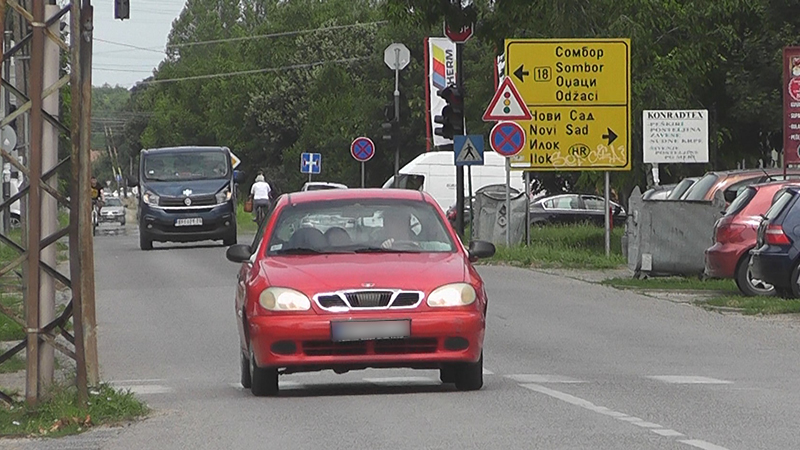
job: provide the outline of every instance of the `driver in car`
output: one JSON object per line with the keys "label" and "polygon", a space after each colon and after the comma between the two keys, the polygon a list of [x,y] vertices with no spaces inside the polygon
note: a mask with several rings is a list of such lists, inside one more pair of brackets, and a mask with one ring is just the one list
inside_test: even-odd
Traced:
{"label": "driver in car", "polygon": [[413,244],[412,238],[412,234],[410,226],[410,216],[405,212],[393,210],[386,210],[383,215],[383,222],[382,235],[384,239],[380,247],[390,249],[395,247],[398,243]]}

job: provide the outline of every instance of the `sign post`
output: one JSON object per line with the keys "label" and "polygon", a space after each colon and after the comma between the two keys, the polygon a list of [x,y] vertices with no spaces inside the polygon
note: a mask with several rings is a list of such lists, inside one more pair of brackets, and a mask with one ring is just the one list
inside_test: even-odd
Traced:
{"label": "sign post", "polygon": [[[387,66],[395,71],[394,108],[394,120],[399,126],[400,114],[399,72],[409,64],[410,60],[410,51],[403,43],[392,43],[385,49],[384,56],[384,61]],[[395,163],[394,186],[397,189],[399,180],[399,166],[400,158],[399,154],[400,144],[399,139],[395,149]]]}
{"label": "sign post", "polygon": [[506,157],[506,246],[511,247],[510,231],[511,225],[510,186],[510,174],[511,170],[510,159],[521,151],[525,147],[526,141],[525,133],[522,127],[514,122],[498,122],[492,129],[490,133],[490,143],[495,152]]}
{"label": "sign post", "polygon": [[351,144],[351,156],[361,163],[361,187],[365,188],[365,162],[371,159],[375,153],[375,146],[372,140],[366,137],[357,137]]}

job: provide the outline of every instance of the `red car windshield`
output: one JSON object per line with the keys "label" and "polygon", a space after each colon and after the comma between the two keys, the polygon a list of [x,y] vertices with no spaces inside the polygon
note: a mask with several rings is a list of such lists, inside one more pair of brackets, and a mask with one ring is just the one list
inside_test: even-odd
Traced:
{"label": "red car windshield", "polygon": [[401,252],[454,252],[456,247],[446,226],[433,206],[426,202],[384,199],[349,199],[342,200],[301,203],[288,206],[281,209],[271,236],[266,237],[268,244],[267,255],[315,254],[322,253]]}

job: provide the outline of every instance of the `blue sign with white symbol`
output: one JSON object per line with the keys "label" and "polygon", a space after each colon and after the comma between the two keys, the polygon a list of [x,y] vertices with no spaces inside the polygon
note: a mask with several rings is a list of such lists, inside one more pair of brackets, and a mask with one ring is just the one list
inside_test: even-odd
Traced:
{"label": "blue sign with white symbol", "polygon": [[456,166],[479,165],[484,165],[484,137],[481,135],[456,135],[454,138],[454,160]]}
{"label": "blue sign with white symbol", "polygon": [[351,155],[358,161],[363,162],[367,161],[373,157],[375,153],[375,146],[372,140],[366,137],[358,137],[352,142],[351,147]]}
{"label": "blue sign with white symbol", "polygon": [[301,153],[301,173],[308,174],[317,174],[321,173],[321,153]]}
{"label": "blue sign with white symbol", "polygon": [[490,135],[490,143],[493,150],[502,156],[509,157],[517,154],[524,148],[526,141],[526,136],[523,128],[515,122],[500,122],[492,128]]}

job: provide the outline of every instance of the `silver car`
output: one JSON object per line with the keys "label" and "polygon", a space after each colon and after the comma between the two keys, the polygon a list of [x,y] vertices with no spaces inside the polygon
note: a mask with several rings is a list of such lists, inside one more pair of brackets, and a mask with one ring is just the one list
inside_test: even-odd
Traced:
{"label": "silver car", "polygon": [[104,203],[100,210],[100,223],[113,222],[117,222],[121,225],[125,225],[125,207],[119,198],[111,197],[104,199]]}

